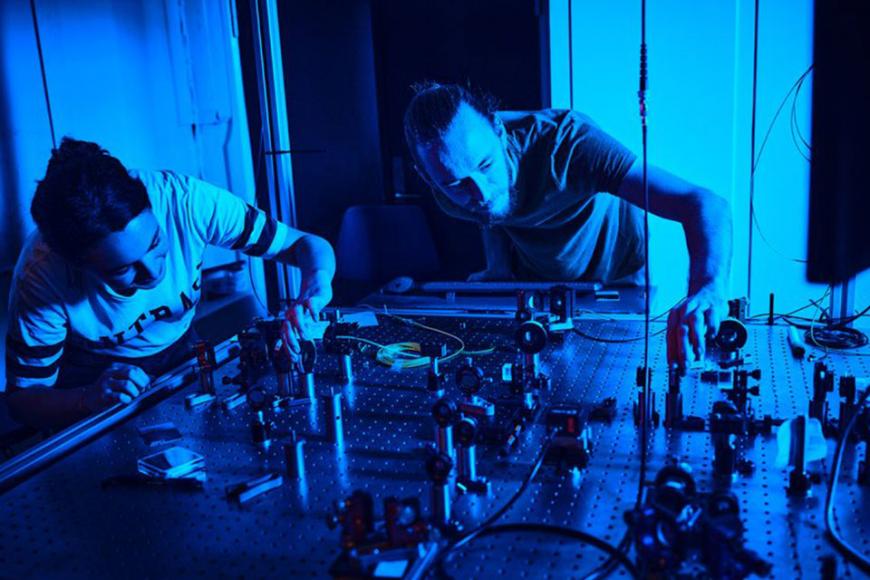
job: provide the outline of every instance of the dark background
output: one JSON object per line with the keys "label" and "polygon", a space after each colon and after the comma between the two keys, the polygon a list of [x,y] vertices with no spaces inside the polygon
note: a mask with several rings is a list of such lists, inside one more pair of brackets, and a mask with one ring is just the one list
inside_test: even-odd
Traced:
{"label": "dark background", "polygon": [[[469,83],[496,96],[504,109],[534,109],[549,106],[548,47],[545,4],[534,0],[425,1],[421,0],[347,0],[340,2],[295,2],[279,4],[291,148],[300,151],[292,156],[298,227],[325,237],[336,246],[344,212],[353,205],[412,204],[422,208],[438,254],[439,271],[427,277],[434,279],[462,279],[485,264],[477,226],[448,217],[435,206],[427,187],[414,172],[402,134],[402,116],[412,95],[411,84],[424,80]],[[246,74],[246,99],[250,110],[258,107],[256,88]],[[339,298],[348,293],[340,265],[335,287]],[[259,135],[257,110],[250,113],[252,135]],[[376,271],[370,280],[372,287],[384,282]],[[240,22],[249,9],[243,1],[239,4]],[[250,55],[243,49],[243,67],[250,68]],[[260,147],[253,141],[255,156]]]}

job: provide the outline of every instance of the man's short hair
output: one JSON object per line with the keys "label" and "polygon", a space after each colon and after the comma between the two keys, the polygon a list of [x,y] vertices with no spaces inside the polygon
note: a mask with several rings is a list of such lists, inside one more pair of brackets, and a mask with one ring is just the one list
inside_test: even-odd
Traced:
{"label": "man's short hair", "polygon": [[129,174],[121,162],[95,143],[64,137],[59,148],[53,150],[44,178],[39,182],[31,205],[31,214],[44,240],[53,251],[75,262],[95,243],[114,232],[123,230],[132,219],[151,206],[144,184]]}
{"label": "man's short hair", "polygon": [[404,133],[408,145],[414,156],[416,145],[429,144],[443,137],[462,103],[465,103],[493,123],[498,103],[494,97],[476,89],[455,84],[441,84],[428,81],[411,86],[415,93],[405,112],[404,121]]}

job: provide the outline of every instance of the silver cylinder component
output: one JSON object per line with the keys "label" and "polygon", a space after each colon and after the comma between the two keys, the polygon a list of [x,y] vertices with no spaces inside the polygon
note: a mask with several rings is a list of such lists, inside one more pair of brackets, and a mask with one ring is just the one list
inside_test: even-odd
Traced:
{"label": "silver cylinder component", "polygon": [[353,376],[352,359],[351,355],[347,354],[342,354],[340,357],[340,366],[342,379],[347,383],[353,382]]}

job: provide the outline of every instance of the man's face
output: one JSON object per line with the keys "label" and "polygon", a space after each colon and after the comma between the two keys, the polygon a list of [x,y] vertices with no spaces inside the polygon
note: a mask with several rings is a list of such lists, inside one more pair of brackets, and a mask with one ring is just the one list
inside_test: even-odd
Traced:
{"label": "man's face", "polygon": [[440,191],[455,203],[477,214],[486,221],[504,219],[512,210],[512,195],[510,178],[504,146],[501,136],[503,129],[500,125],[498,129],[487,119],[466,103],[462,103],[442,139],[429,144],[415,146],[421,172],[431,186]]}
{"label": "man's face", "polygon": [[165,273],[165,260],[168,249],[166,238],[151,210],[147,208],[131,220],[123,230],[113,233],[94,244],[82,258],[82,267],[92,272],[115,291],[123,295],[132,295],[136,290],[154,288],[162,280]]}

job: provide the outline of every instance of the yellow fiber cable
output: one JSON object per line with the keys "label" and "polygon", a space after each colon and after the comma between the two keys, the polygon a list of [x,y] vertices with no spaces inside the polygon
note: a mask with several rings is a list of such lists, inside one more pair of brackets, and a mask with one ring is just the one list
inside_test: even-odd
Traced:
{"label": "yellow fiber cable", "polygon": [[[430,357],[421,355],[421,345],[417,342],[403,342],[385,345],[364,338],[347,335],[335,336],[339,339],[352,340],[378,348],[375,359],[380,363],[391,368],[402,369],[407,369],[423,367],[430,365]],[[492,354],[496,349],[490,348],[477,351],[466,351],[464,342],[460,337],[448,332],[385,312],[385,315],[420,328],[446,336],[458,342],[460,346],[457,350],[443,357],[438,358],[439,362],[447,362],[464,353],[470,355],[483,355]]]}

